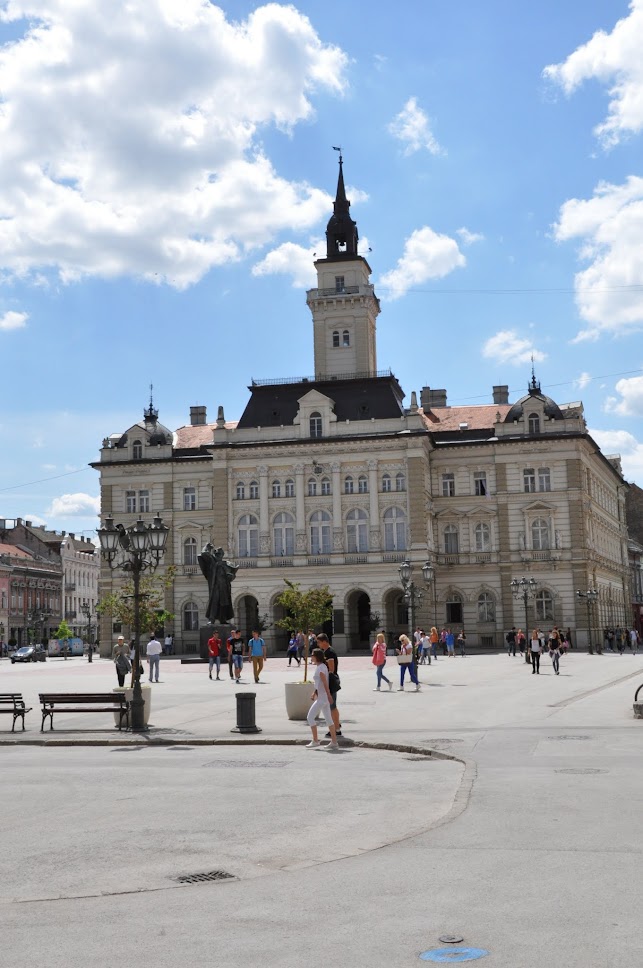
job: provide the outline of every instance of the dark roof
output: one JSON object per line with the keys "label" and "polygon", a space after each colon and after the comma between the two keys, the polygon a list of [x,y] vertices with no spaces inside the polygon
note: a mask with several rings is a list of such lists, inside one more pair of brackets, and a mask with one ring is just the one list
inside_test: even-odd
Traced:
{"label": "dark roof", "polygon": [[532,379],[528,386],[528,393],[513,404],[505,418],[505,422],[514,422],[518,420],[523,416],[525,405],[535,399],[543,403],[545,415],[551,419],[564,419],[564,416],[560,408],[552,398],[542,393],[540,384],[532,373]]}
{"label": "dark roof", "polygon": [[404,413],[403,402],[403,392],[394,376],[344,379],[339,378],[326,380],[250,386],[251,397],[237,425],[239,429],[286,426],[292,425],[299,410],[298,400],[313,389],[333,400],[333,409],[338,421],[398,418]]}

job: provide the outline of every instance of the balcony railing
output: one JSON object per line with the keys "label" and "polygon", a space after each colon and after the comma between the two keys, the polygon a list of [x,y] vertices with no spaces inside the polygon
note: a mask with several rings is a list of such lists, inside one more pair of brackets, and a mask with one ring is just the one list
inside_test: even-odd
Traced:
{"label": "balcony railing", "polygon": [[312,556],[307,559],[307,564],[310,566],[329,566],[331,563],[331,559],[329,555],[325,556]]}
{"label": "balcony railing", "polygon": [[271,567],[293,567],[293,558],[286,557],[282,557],[272,558],[271,561]]}
{"label": "balcony railing", "polygon": [[238,567],[243,569],[248,568],[257,568],[257,560],[258,559],[254,558],[247,557],[245,558],[238,559],[236,563]]}
{"label": "balcony railing", "polygon": [[198,565],[182,565],[179,570],[182,575],[186,576],[190,576],[197,575],[200,570]]}
{"label": "balcony railing", "polygon": [[344,563],[349,565],[366,564],[368,563],[368,554],[349,554],[344,556]]}
{"label": "balcony railing", "polygon": [[406,560],[407,554],[406,552],[396,552],[392,553],[382,553],[382,563],[400,563]]}
{"label": "balcony railing", "polygon": [[65,592],[72,592],[76,590],[76,583],[72,582],[67,582],[64,584],[64,588]]}

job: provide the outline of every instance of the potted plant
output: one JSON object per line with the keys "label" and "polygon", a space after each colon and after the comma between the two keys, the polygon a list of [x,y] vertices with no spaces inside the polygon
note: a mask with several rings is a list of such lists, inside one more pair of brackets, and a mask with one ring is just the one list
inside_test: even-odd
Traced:
{"label": "potted plant", "polygon": [[304,661],[304,681],[285,683],[286,708],[290,720],[305,720],[311,703],[312,686],[308,678],[308,630],[319,630],[332,616],[332,598],[328,586],[314,587],[305,592],[301,590],[300,584],[285,580],[286,587],[277,600],[277,604],[283,606],[285,618],[277,621],[277,625],[285,629],[292,635],[301,630],[305,632]]}

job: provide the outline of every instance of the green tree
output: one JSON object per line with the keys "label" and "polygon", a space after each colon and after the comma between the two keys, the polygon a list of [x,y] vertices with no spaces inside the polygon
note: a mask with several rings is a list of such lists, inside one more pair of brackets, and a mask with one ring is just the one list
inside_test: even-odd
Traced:
{"label": "green tree", "polygon": [[286,629],[292,634],[301,630],[306,634],[304,656],[305,660],[304,677],[304,682],[307,682],[308,651],[308,631],[318,631],[332,616],[332,596],[328,586],[313,587],[307,591],[302,591],[299,583],[295,583],[285,580],[286,587],[277,600],[277,604],[283,607],[285,615],[283,619],[277,620],[275,624]]}
{"label": "green tree", "polygon": [[65,620],[61,620],[60,624],[53,634],[54,639],[61,640],[68,640],[74,637],[73,631]]}
{"label": "green tree", "polygon": [[[139,629],[140,633],[157,631],[174,618],[173,614],[166,609],[164,603],[164,591],[172,586],[176,571],[172,565],[162,574],[148,574],[140,577],[140,596]],[[134,588],[132,579],[128,579],[122,585],[119,590],[104,596],[96,606],[98,615],[111,614],[112,620],[126,625],[133,630],[134,624]]]}

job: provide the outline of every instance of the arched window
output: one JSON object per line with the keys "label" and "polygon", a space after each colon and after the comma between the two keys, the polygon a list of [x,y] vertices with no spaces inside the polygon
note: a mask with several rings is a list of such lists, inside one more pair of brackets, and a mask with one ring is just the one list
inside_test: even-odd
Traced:
{"label": "arched window", "polygon": [[332,344],[333,348],[338,348],[340,345],[340,335],[338,331],[334,331],[332,334]]}
{"label": "arched window", "polygon": [[406,489],[406,482],[405,475],[401,472],[396,475],[396,491],[400,492],[404,492]]}
{"label": "arched window", "polygon": [[278,480],[274,480],[272,483],[272,498],[281,498],[281,482]]}
{"label": "arched window", "polygon": [[344,485],[344,494],[354,494],[354,483],[353,479],[350,475],[345,478]]}
{"label": "arched window", "polygon": [[259,484],[255,481],[251,481],[249,485],[249,495],[250,499],[259,499]]}
{"label": "arched window", "polygon": [[347,523],[347,551],[350,553],[362,553],[368,551],[368,517],[366,513],[363,509],[355,508],[349,512],[346,519]]}
{"label": "arched window", "polygon": [[475,548],[476,552],[487,552],[491,550],[491,532],[489,524],[485,523],[477,523],[474,530],[475,540]]}
{"label": "arched window", "polygon": [[188,602],[183,609],[183,631],[197,631],[199,626],[198,606],[192,602]]}
{"label": "arched window", "polygon": [[462,624],[463,618],[463,611],[462,598],[459,593],[455,592],[451,593],[446,603],[446,621],[448,625],[455,625]]}
{"label": "arched window", "polygon": [[386,510],[384,514],[384,551],[400,551],[406,549],[406,516],[403,510],[395,507]]}
{"label": "arched window", "polygon": [[132,449],[133,460],[138,460],[142,459],[143,455],[143,446],[141,440],[137,440],[133,442]]}
{"label": "arched window", "polygon": [[309,422],[310,432],[310,436],[314,438],[321,438],[323,434],[322,418],[320,412],[314,412],[310,414]]}
{"label": "arched window", "polygon": [[445,554],[458,554],[459,550],[459,534],[457,526],[453,525],[447,525],[444,530],[444,548]]}
{"label": "arched window", "polygon": [[310,522],[310,547],[312,555],[330,554],[331,550],[331,519],[328,513],[324,511],[316,511],[311,515]]}
{"label": "arched window", "polygon": [[342,346],[346,347],[350,346],[350,335],[348,330],[344,330],[342,334]]}
{"label": "arched window", "polygon": [[537,621],[553,621],[554,616],[553,607],[553,598],[549,591],[544,590],[537,593],[535,599],[535,612]]}
{"label": "arched window", "polygon": [[273,547],[275,556],[282,556],[294,554],[294,520],[291,514],[285,512],[277,514],[273,522]]}
{"label": "arched window", "polygon": [[295,496],[295,485],[293,479],[287,479],[285,483],[285,496],[291,498]]}
{"label": "arched window", "polygon": [[382,492],[386,493],[391,492],[392,487],[391,486],[391,478],[389,474],[385,473],[382,477]]}
{"label": "arched window", "polygon": [[495,622],[495,601],[492,595],[488,593],[481,593],[478,597],[477,601],[478,615],[478,623]]}
{"label": "arched window", "polygon": [[368,493],[368,478],[364,475],[360,475],[358,479],[358,493]]}
{"label": "arched window", "polygon": [[241,500],[245,499],[245,487],[243,482],[238,482],[236,486],[236,499]]}
{"label": "arched window", "polygon": [[531,434],[540,434],[540,417],[538,413],[530,413],[528,416],[528,432]]}
{"label": "arched window", "polygon": [[183,564],[190,566],[197,564],[197,543],[195,538],[189,537],[183,542]]}
{"label": "arched window", "polygon": [[240,518],[238,525],[238,552],[240,557],[256,557],[258,553],[258,525],[257,518],[253,515],[245,515]]}
{"label": "arched window", "polygon": [[315,478],[309,478],[307,486],[308,492],[308,496],[317,496],[317,482]]}
{"label": "arched window", "polygon": [[549,523],[546,519],[538,518],[531,523],[532,549],[536,551],[550,550],[550,536]]}
{"label": "arched window", "polygon": [[321,495],[327,496],[331,494],[331,483],[329,478],[323,477],[321,481]]}

